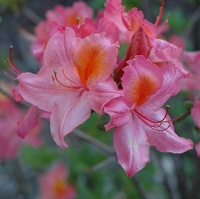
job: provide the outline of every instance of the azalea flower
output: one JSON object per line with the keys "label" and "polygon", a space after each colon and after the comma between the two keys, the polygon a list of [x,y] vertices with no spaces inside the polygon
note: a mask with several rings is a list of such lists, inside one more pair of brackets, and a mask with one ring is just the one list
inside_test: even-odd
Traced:
{"label": "azalea flower", "polygon": [[[7,97],[2,94],[0,94],[0,160],[6,159],[10,159],[15,158],[19,151],[22,145],[27,144],[31,145],[35,147],[39,147],[42,143],[42,140],[38,135],[41,129],[41,124],[40,124],[36,127],[30,130],[28,136],[24,139],[19,138],[16,133],[16,128],[17,130],[19,121],[23,120],[24,116],[24,114],[20,108],[12,101]],[[4,83],[1,82],[1,87]],[[10,91],[10,86],[9,89]]]}
{"label": "azalea flower", "polygon": [[26,73],[21,74],[16,78],[19,82],[17,89],[19,93],[26,101],[42,110],[50,115],[50,125],[53,138],[58,145],[62,147],[68,147],[64,141],[64,136],[71,132],[75,128],[89,118],[92,110],[100,114],[103,104],[104,104],[113,98],[122,94],[118,91],[117,86],[113,79],[110,76],[117,59],[117,44],[113,43],[102,34],[92,34],[83,39],[76,37],[74,30],[68,27],[63,32],[59,31],[51,37],[44,52],[44,64],[38,74]]}
{"label": "azalea flower", "polygon": [[52,29],[55,29],[55,26],[59,27],[66,26],[70,26],[75,27],[84,23],[85,19],[90,18],[92,18],[93,14],[93,10],[89,7],[85,3],[81,1],[77,1],[70,7],[65,7],[61,5],[57,5],[51,10],[47,11],[45,20],[40,22],[35,28],[35,40],[33,43],[31,48],[33,53],[40,63],[42,63],[44,50],[48,41],[52,35]]}
{"label": "azalea flower", "polygon": [[65,165],[64,165],[60,163],[55,165],[49,170],[49,171],[39,177],[39,181],[40,193],[38,197],[38,199],[74,199],[76,195],[76,192],[75,187],[67,182],[68,172]]}
{"label": "azalea flower", "polygon": [[149,147],[152,146],[156,147],[159,151],[163,152],[182,153],[190,149],[192,149],[193,145],[192,141],[184,138],[179,137],[175,134],[172,121],[168,115],[168,106],[166,111],[162,108],[161,108],[168,99],[179,91],[178,80],[182,77],[182,73],[172,65],[167,65],[160,68],[151,62],[147,60],[142,56],[136,56],[135,59],[129,61],[128,66],[124,68],[124,74],[122,78],[122,85],[125,95],[117,98],[113,99],[104,106],[105,113],[109,114],[111,118],[109,123],[105,125],[106,130],[113,128],[115,128],[114,137],[114,145],[117,153],[118,161],[129,176],[132,176],[144,167],[149,161]]}
{"label": "azalea flower", "polygon": [[123,41],[130,41],[132,35],[136,33],[140,27],[141,28],[143,29],[146,35],[150,38],[155,38],[157,33],[156,32],[156,26],[148,21],[144,19],[144,17],[143,13],[136,8],[132,8],[129,12],[125,12],[125,8],[122,4],[122,0],[107,0],[105,5],[105,9],[104,16],[107,20],[114,23],[116,27],[120,30],[120,40]]}

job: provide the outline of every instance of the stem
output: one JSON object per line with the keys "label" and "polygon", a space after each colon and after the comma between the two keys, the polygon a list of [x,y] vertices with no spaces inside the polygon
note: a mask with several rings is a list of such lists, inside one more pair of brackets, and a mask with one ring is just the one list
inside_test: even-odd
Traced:
{"label": "stem", "polygon": [[99,148],[107,153],[112,154],[116,153],[115,152],[114,148],[111,147],[105,144],[98,140],[93,137],[89,136],[91,135],[86,134],[80,130],[79,129],[75,129],[73,132],[73,134],[82,139],[90,143]]}

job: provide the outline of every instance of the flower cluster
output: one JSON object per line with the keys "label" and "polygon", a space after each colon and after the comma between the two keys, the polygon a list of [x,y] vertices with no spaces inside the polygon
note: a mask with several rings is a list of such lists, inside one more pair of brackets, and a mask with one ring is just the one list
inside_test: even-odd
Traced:
{"label": "flower cluster", "polygon": [[[159,37],[160,32],[159,27],[165,5],[162,4],[159,15],[155,23],[151,23],[145,19],[143,13],[136,8],[126,12],[121,0],[107,0],[104,10],[98,13],[96,18],[92,18],[94,11],[82,2],[77,2],[71,7],[56,6],[53,10],[47,12],[45,21],[41,22],[36,28],[35,41],[32,46],[33,52],[41,64],[41,69],[37,74],[25,73],[18,70],[10,59],[12,69],[17,76],[18,84],[15,90],[15,96],[19,99],[29,102],[39,116],[50,120],[50,128],[53,139],[60,147],[67,147],[64,137],[89,118],[92,111],[101,115],[107,113],[110,117],[110,122],[104,125],[106,130],[114,128],[114,144],[119,163],[126,172],[128,176],[132,176],[143,168],[150,161],[149,152],[150,146],[154,146],[158,150],[162,152],[182,153],[194,147],[191,140],[180,137],[174,132],[173,121],[168,114],[169,106],[162,108],[170,97],[176,95],[179,91],[179,80],[187,76],[187,72],[179,60],[182,49]],[[123,58],[119,57],[119,49],[124,43],[128,44],[127,50]],[[27,132],[23,127],[17,134],[25,136]],[[26,125],[33,126],[34,121],[26,119]]]}

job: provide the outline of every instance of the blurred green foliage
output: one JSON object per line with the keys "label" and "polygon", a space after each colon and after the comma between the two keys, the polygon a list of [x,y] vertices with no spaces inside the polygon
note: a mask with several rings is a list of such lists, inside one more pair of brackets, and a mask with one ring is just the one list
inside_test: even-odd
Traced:
{"label": "blurred green foliage", "polygon": [[6,10],[8,10],[14,12],[19,12],[21,7],[25,4],[27,0],[0,0],[0,3],[1,9]]}
{"label": "blurred green foliage", "polygon": [[170,30],[174,33],[181,34],[185,29],[188,23],[188,19],[187,18],[181,9],[177,8],[169,11],[164,12],[167,14],[169,14],[169,18],[168,23],[170,27]]}

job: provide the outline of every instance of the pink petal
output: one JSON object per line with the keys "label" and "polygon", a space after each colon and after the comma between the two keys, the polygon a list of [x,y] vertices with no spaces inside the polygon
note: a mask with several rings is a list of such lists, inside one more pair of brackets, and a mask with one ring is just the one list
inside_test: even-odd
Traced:
{"label": "pink petal", "polygon": [[141,125],[137,118],[130,118],[129,122],[126,124],[122,126],[116,128],[114,135],[114,144],[116,151],[118,159],[119,164],[121,165],[126,172],[128,176],[132,176],[145,167],[146,164],[150,161],[149,158],[149,145],[147,141],[147,138]]}
{"label": "pink petal", "polygon": [[73,57],[74,63],[76,67],[78,73],[81,80],[82,84],[89,86],[94,83],[96,83],[101,82],[109,77],[117,61],[117,55],[118,53],[117,44],[114,44],[107,38],[102,34],[98,33],[99,34],[92,34],[87,37],[86,37],[79,42],[77,46],[74,46]]}
{"label": "pink petal", "polygon": [[104,14],[105,18],[106,18],[110,21],[114,23],[115,23],[115,24],[122,32],[126,32],[127,30],[127,29],[124,25],[122,21],[122,16],[124,12],[125,7],[121,5],[122,1],[123,0],[107,0],[107,2],[105,4],[105,10]]}
{"label": "pink petal", "polygon": [[130,106],[138,106],[144,104],[149,98],[152,95],[162,86],[162,75],[161,70],[157,66],[150,62],[146,60],[145,60],[143,56],[136,56],[136,58],[128,62],[129,66],[125,67],[124,70],[124,74],[122,78],[122,85],[125,92],[125,98],[126,98],[129,105]]}
{"label": "pink petal", "polygon": [[130,110],[124,102],[122,97],[118,97],[113,99],[104,106],[104,112],[108,114],[111,118],[109,123],[105,125],[105,129],[108,130],[112,128],[122,126],[126,124],[130,119],[131,115],[130,114]]}
{"label": "pink petal", "polygon": [[163,80],[161,88],[154,94],[150,97],[148,101],[143,105],[144,110],[146,109],[153,110],[157,110],[164,105],[164,104],[170,97],[175,95],[177,94],[179,90],[179,86],[178,82],[181,77],[182,77],[182,73],[175,67],[172,65],[166,65],[165,67],[161,67],[161,71],[163,78]]}
{"label": "pink petal", "polygon": [[31,106],[28,111],[24,118],[19,122],[18,121],[18,126],[16,130],[16,132],[21,138],[25,138],[29,132],[31,132],[32,129],[38,125],[38,108],[35,106]]}
{"label": "pink petal", "polygon": [[119,90],[116,84],[112,78],[110,76],[109,78],[102,82],[97,84],[93,84],[91,90],[87,92],[90,94],[88,95],[90,99],[89,102],[91,106],[92,110],[100,114],[102,114],[102,109],[105,103],[106,103],[112,99],[123,95],[123,91]]}
{"label": "pink petal", "polygon": [[152,51],[150,55],[150,60],[153,62],[161,62],[170,61],[178,57],[180,54],[182,50],[182,49],[164,40],[159,39],[155,39],[151,41],[152,47]]}
{"label": "pink petal", "polygon": [[[18,90],[22,97],[28,102],[36,106],[40,109],[47,112],[51,112],[52,108],[52,107],[57,100],[58,102],[61,97],[66,97],[67,99],[67,91],[72,89],[62,86],[56,82],[55,85],[52,79],[53,71],[53,69],[49,67],[42,67],[38,74],[24,73],[18,76],[19,85],[18,86]],[[59,75],[63,73],[59,71],[58,72],[58,77],[61,82],[66,82],[66,79],[63,75]]]}
{"label": "pink petal", "polygon": [[194,105],[191,110],[191,114],[198,127],[200,128],[200,101],[198,101],[194,103]]}
{"label": "pink petal", "polygon": [[78,91],[74,92],[68,92],[66,97],[62,98],[61,98],[54,104],[50,118],[50,125],[52,136],[57,145],[61,146],[62,147],[67,147],[67,146],[64,140],[64,137],[72,131],[79,125],[81,124],[88,119],[91,113],[91,108],[88,103],[88,95],[87,91],[82,91],[84,92]]}
{"label": "pink petal", "polygon": [[[146,129],[145,131],[148,138],[148,141],[151,146],[155,146],[157,150],[163,152],[182,153],[193,148],[193,143],[191,140],[180,137],[176,134],[175,133],[173,129],[173,125],[171,123],[169,128],[168,125],[170,124],[163,122],[159,129],[158,127],[157,130],[153,130],[152,128],[146,127]],[[151,117],[151,119],[157,120],[161,120],[165,114],[165,111],[162,109],[158,111],[153,113]],[[169,116],[166,120],[170,120]],[[162,130],[160,129],[164,129],[167,128],[166,130]]]}
{"label": "pink petal", "polygon": [[200,140],[195,146],[195,147],[198,157],[200,157]]}
{"label": "pink petal", "polygon": [[200,51],[188,52],[190,51],[184,51],[183,54],[183,58],[187,63],[188,64],[188,68],[193,71],[199,75],[200,75],[200,66],[199,68],[200,62]]}

